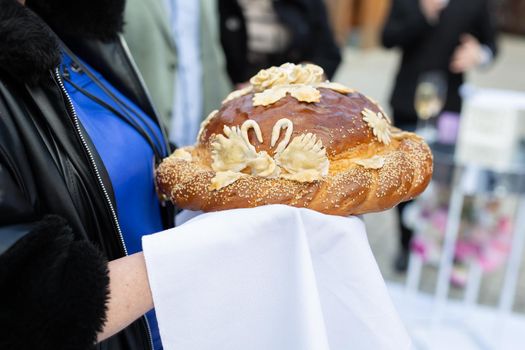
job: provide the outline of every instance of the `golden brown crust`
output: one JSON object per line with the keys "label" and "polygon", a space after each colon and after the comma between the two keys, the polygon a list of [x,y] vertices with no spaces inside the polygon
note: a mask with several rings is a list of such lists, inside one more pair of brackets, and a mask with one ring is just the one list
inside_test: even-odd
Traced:
{"label": "golden brown crust", "polygon": [[185,148],[192,156],[191,162],[171,156],[162,163],[157,170],[157,179],[159,190],[173,200],[179,207],[192,210],[212,211],[239,208],[253,207],[271,204],[286,204],[297,207],[305,207],[329,214],[347,216],[380,211],[393,207],[399,203],[413,198],[423,191],[430,180],[432,172],[432,156],[429,148],[420,138],[410,133],[402,133],[387,147],[375,146],[374,155],[379,154],[384,160],[384,165],[379,169],[368,169],[352,161],[368,156],[368,147],[361,147],[361,151],[349,151],[331,162],[329,175],[323,180],[311,182],[300,182],[283,179],[270,179],[249,175],[243,176],[232,184],[216,191],[210,191],[209,187],[215,173],[210,167],[209,151],[204,147],[195,148],[191,147]]}
{"label": "golden brown crust", "polygon": [[[381,112],[380,108],[371,100],[356,91],[345,95],[327,88],[318,88],[321,92],[321,101],[317,103],[310,103],[300,102],[288,95],[270,106],[253,106],[253,92],[225,103],[216,115],[210,120],[201,136],[200,142],[206,146],[213,140],[213,135],[223,134],[223,126],[239,126],[249,119],[256,121],[260,126],[263,136],[263,143],[258,142],[253,129],[248,135],[251,144],[255,146],[257,151],[266,151],[273,156],[274,149],[270,145],[270,137],[275,123],[282,118],[290,119],[294,125],[292,137],[311,132],[317,135],[325,146],[329,157],[362,144],[369,144],[374,137],[370,129],[362,117],[362,111],[367,108],[375,112]],[[278,142],[282,141],[283,135],[281,135]]]}
{"label": "golden brown crust", "polygon": [[[219,111],[215,111],[203,122],[197,145],[178,150],[158,167],[156,176],[159,191],[183,209],[210,211],[275,204],[285,204],[313,209],[324,213],[344,216],[384,210],[415,197],[424,190],[430,180],[432,172],[432,154],[423,140],[414,134],[391,127],[383,110],[372,100],[357,92],[336,84],[315,82],[303,90],[303,85],[273,87],[261,92],[253,86],[230,94]],[[286,75],[293,69],[310,79],[318,69],[286,65],[258,74],[259,78],[270,77],[268,82],[283,80],[287,84],[293,75]],[[254,98],[262,93],[272,102],[258,105]],[[307,95],[313,91],[315,96]]]}

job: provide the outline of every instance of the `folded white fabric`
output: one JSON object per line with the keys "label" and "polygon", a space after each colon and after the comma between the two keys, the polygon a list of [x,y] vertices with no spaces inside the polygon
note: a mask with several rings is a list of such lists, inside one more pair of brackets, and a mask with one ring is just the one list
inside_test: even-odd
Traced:
{"label": "folded white fabric", "polygon": [[205,350],[259,350],[279,349],[288,350],[409,349],[410,340],[392,304],[368,243],[363,222],[357,217],[346,218],[326,215],[306,209],[299,209],[281,205],[274,205],[248,209],[242,209],[203,214],[174,229],[143,237],[143,247],[164,349]]}

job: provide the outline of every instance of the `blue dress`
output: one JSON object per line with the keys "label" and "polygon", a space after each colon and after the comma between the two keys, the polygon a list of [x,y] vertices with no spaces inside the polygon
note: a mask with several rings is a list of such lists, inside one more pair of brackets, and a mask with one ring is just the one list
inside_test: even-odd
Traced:
{"label": "blue dress", "polygon": [[[160,207],[154,184],[154,146],[160,155],[166,156],[167,152],[160,129],[152,119],[141,111],[136,105],[115,89],[98,73],[83,62],[90,71],[121,103],[117,103],[84,72],[79,70],[68,55],[62,54],[61,74],[67,78],[64,82],[67,91],[71,98],[79,120],[88,134],[101,158],[110,177],[116,201],[116,209],[128,255],[142,251],[141,236],[163,230]],[[155,349],[162,349],[156,318],[153,310],[146,315],[150,326]],[[82,89],[106,103],[131,121],[126,122],[109,108],[87,96]]]}

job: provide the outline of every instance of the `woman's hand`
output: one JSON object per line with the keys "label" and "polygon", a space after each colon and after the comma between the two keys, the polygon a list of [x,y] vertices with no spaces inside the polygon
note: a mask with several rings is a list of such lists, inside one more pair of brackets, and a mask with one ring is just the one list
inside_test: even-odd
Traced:
{"label": "woman's hand", "polygon": [[138,253],[109,262],[108,264],[110,281],[109,288],[110,292],[106,315],[106,322],[102,331],[98,336],[98,341],[101,341],[117,333],[121,330],[153,308],[153,303],[143,253]]}

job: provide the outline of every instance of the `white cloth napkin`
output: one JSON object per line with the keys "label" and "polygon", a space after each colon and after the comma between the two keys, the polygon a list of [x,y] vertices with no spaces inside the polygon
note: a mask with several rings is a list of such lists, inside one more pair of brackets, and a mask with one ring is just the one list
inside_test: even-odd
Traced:
{"label": "white cloth napkin", "polygon": [[346,218],[326,215],[310,210],[277,205],[248,209],[239,209],[200,215],[177,228],[143,237],[143,248],[164,349],[203,350],[263,350],[278,349],[289,350],[408,349],[411,341],[393,306],[369,246],[363,222],[357,217]]}

